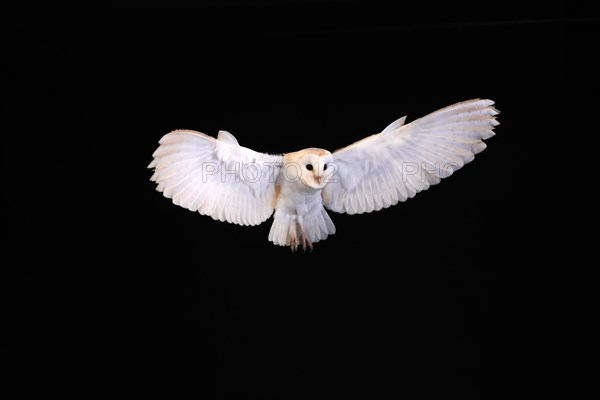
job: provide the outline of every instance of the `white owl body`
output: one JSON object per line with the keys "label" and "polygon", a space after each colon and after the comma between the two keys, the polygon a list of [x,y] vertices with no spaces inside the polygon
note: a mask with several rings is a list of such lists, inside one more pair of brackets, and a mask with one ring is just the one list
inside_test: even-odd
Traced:
{"label": "white owl body", "polygon": [[278,245],[289,246],[294,250],[300,245],[304,248],[310,248],[312,244],[324,239],[328,236],[335,233],[335,226],[323,206],[322,189],[306,186],[301,180],[287,177],[283,173],[278,176],[279,192],[275,205],[274,220],[269,235],[269,240]]}
{"label": "white owl body", "polygon": [[308,248],[335,232],[335,226],[324,208],[340,213],[357,214],[381,210],[408,199],[436,184],[473,160],[475,155],[486,148],[484,140],[493,137],[498,111],[493,108],[494,101],[475,99],[448,106],[405,125],[405,117],[396,120],[382,131],[334,152],[316,148],[310,148],[282,155],[268,155],[240,146],[234,136],[221,130],[216,138],[194,131],[180,130],[164,135],[149,167],[155,171],[151,180],[157,183],[157,189],[175,204],[218,220],[243,225],[258,225],[275,215],[268,239],[277,245]]}

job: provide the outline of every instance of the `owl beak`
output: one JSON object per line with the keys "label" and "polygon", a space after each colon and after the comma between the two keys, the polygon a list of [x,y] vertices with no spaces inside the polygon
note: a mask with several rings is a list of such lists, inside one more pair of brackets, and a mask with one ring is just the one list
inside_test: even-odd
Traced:
{"label": "owl beak", "polygon": [[315,176],[315,181],[320,184],[321,182],[322,177],[320,176]]}

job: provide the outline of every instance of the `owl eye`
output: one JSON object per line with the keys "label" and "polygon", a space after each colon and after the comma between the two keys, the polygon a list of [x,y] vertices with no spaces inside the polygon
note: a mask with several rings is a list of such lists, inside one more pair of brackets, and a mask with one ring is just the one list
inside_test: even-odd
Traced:
{"label": "owl eye", "polygon": [[327,170],[328,166],[328,164],[324,164],[324,168],[322,169]]}
{"label": "owl eye", "polygon": [[313,168],[312,164],[307,164],[306,167],[307,170],[312,171],[313,169]]}

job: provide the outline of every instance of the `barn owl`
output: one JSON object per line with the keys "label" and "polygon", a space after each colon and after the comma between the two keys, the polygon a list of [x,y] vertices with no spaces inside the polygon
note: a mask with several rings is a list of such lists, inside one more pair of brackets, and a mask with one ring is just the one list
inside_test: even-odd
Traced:
{"label": "barn owl", "polygon": [[318,148],[309,148],[280,155],[265,154],[240,146],[234,135],[220,130],[216,138],[191,130],[175,130],[163,136],[148,168],[155,170],[150,180],[157,183],[157,190],[177,205],[221,221],[243,225],[257,225],[274,216],[268,239],[276,245],[289,247],[294,251],[299,248],[312,249],[312,244],[320,241],[335,233],[336,229],[326,209],[339,213],[358,214],[378,211],[404,201],[427,189],[474,159],[474,155],[487,148],[483,140],[493,137],[497,112],[491,100],[474,99],[449,106],[406,124],[404,116],[392,123],[379,133],[365,138],[334,152]]}

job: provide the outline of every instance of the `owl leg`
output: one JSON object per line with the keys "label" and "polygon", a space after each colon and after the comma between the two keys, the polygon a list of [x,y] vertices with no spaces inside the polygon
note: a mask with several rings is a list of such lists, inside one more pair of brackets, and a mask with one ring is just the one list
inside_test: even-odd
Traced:
{"label": "owl leg", "polygon": [[302,243],[302,247],[305,252],[307,249],[312,252],[313,248],[312,242],[311,242],[307,239],[306,235],[302,234],[300,238]]}
{"label": "owl leg", "polygon": [[292,252],[296,252],[298,247],[298,242],[296,237],[294,237],[290,239],[290,249]]}
{"label": "owl leg", "polygon": [[298,216],[298,229],[300,233],[299,237],[299,241],[302,246],[302,247],[305,252],[308,248],[311,252],[313,247],[312,242],[309,240],[305,231],[304,222],[304,220],[302,216]]}
{"label": "owl leg", "polygon": [[298,240],[296,226],[296,224],[293,220],[289,227],[288,233],[289,241],[289,245],[292,252],[296,252],[298,247]]}

